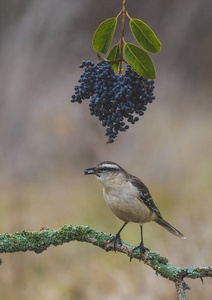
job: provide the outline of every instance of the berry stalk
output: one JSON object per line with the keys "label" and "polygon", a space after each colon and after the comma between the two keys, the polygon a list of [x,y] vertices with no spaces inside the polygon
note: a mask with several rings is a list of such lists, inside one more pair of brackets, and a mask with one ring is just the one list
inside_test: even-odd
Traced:
{"label": "berry stalk", "polygon": [[119,74],[120,76],[122,72],[122,68],[123,54],[124,40],[125,24],[126,8],[126,0],[123,0],[122,17],[121,31],[120,48],[120,57],[119,70]]}

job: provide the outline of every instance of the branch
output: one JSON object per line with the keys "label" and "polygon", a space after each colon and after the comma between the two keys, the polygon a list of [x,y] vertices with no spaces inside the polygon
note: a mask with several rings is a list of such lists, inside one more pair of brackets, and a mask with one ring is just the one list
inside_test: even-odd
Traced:
{"label": "branch", "polygon": [[180,300],[186,300],[186,296],[185,293],[186,289],[190,289],[190,287],[186,285],[182,278],[180,280],[180,278],[176,280],[175,283],[176,288],[177,292],[177,299]]}
{"label": "branch", "polygon": [[123,0],[122,15],[122,20],[121,31],[120,48],[120,55],[121,59],[119,65],[119,75],[121,75],[122,71],[122,66],[123,54],[124,38],[125,28],[125,24],[126,8],[126,0]]}
{"label": "branch", "polygon": [[[47,228],[44,229],[39,232],[35,232],[23,231],[12,234],[5,233],[0,235],[0,253],[7,253],[33,251],[36,253],[41,253],[52,245],[56,246],[73,241],[85,242],[90,243],[103,249],[107,252],[110,251],[114,251],[112,239],[113,235],[108,234],[97,231],[87,226],[82,226],[80,225],[75,227],[70,225],[64,225],[61,229],[55,230],[51,230]],[[186,300],[185,291],[190,287],[184,282],[184,278],[190,278],[195,279],[200,278],[202,282],[204,277],[212,277],[212,267],[191,267],[181,268],[170,265],[167,258],[161,256],[157,253],[151,251],[147,251],[142,256],[142,261],[153,269],[158,274],[174,282],[176,287],[178,300]],[[139,250],[133,251],[134,246],[121,240],[121,243],[117,244],[116,249],[117,251],[125,254],[131,258],[140,259],[140,254]]]}

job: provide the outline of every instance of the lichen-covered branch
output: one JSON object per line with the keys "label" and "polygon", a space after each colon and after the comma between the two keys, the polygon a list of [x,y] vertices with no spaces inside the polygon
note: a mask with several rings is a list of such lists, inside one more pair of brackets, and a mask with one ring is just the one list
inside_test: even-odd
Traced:
{"label": "lichen-covered branch", "polygon": [[190,289],[186,284],[182,278],[178,278],[175,282],[175,284],[177,292],[177,299],[180,300],[186,300],[186,295],[185,293],[186,289]]}
{"label": "lichen-covered branch", "polygon": [[[90,243],[103,249],[106,251],[114,251],[112,239],[112,235],[100,232],[93,229],[88,226],[78,226],[65,225],[61,229],[55,230],[51,230],[47,228],[44,229],[39,232],[33,232],[23,231],[10,234],[6,233],[0,235],[0,253],[7,253],[33,251],[36,253],[41,253],[52,245],[56,246],[73,241],[85,242]],[[177,290],[177,296],[179,300],[183,300],[186,299],[185,292],[189,287],[184,281],[185,278],[190,278],[195,279],[199,277],[202,281],[204,277],[212,277],[212,267],[191,267],[181,268],[170,265],[166,257],[162,257],[157,253],[148,250],[146,253],[142,255],[142,261],[149,266],[158,274],[174,282]],[[133,251],[134,246],[122,241],[116,247],[116,251],[123,253],[132,258],[139,259],[140,255],[139,250]]]}

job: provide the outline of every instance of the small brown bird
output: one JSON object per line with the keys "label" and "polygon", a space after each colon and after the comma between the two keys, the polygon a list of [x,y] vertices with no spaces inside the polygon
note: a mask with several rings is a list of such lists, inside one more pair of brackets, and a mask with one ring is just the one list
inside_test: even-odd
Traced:
{"label": "small brown bird", "polygon": [[95,166],[84,171],[85,175],[95,174],[97,180],[99,180],[103,186],[103,195],[106,202],[115,215],[124,222],[124,224],[115,236],[114,241],[114,250],[116,250],[116,243],[120,238],[120,234],[123,228],[130,222],[139,223],[141,231],[141,242],[138,247],[137,247],[132,250],[140,249],[140,255],[148,249],[144,247],[143,238],[143,224],[147,222],[154,221],[176,236],[182,239],[186,239],[186,237],[179,231],[164,220],[160,212],[156,206],[151,196],[147,187],[143,184],[141,180],[125,171],[122,167],[115,163],[110,161],[104,161]]}

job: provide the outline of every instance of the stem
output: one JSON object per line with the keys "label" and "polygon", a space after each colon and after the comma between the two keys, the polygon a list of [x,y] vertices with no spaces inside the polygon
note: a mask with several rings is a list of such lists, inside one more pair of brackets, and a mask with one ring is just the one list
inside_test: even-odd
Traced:
{"label": "stem", "polygon": [[122,9],[116,17],[117,20],[122,13]]}
{"label": "stem", "polygon": [[176,288],[177,292],[177,300],[186,300],[185,290],[186,288],[185,289],[185,284],[183,280],[181,279],[177,279],[175,283]]}
{"label": "stem", "polygon": [[122,15],[122,19],[121,32],[120,49],[120,56],[121,60],[120,58],[119,70],[119,74],[121,75],[122,69],[123,51],[124,43],[124,36],[125,24],[126,8],[126,0],[123,0]]}
{"label": "stem", "polygon": [[131,21],[132,19],[129,15],[127,11],[126,10],[126,15]]}

